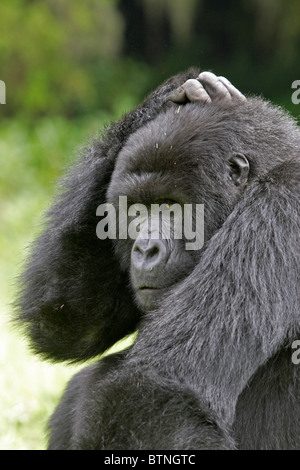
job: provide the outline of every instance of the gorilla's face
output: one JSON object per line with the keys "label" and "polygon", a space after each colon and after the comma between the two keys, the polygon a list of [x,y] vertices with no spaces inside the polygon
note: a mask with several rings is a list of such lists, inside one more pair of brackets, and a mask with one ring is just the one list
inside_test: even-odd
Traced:
{"label": "gorilla's face", "polygon": [[[248,177],[249,167],[247,159],[239,151],[235,151],[229,143],[230,135],[222,126],[220,114],[215,112],[215,108],[190,104],[176,110],[170,109],[131,136],[119,154],[107,194],[107,201],[118,208],[119,231],[115,245],[115,250],[123,270],[130,273],[132,287],[137,304],[144,310],[154,309],[160,304],[162,295],[166,294],[172,286],[190,273],[199,260],[202,246],[222,224],[233,208],[240,196]],[[204,226],[201,214],[204,207]],[[159,206],[160,212],[154,212]],[[119,196],[123,197],[121,204]]]}

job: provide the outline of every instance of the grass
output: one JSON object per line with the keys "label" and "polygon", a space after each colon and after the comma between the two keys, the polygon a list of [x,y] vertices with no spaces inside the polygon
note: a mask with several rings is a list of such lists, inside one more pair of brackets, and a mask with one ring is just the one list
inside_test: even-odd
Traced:
{"label": "grass", "polygon": [[19,331],[15,331],[10,324],[12,309],[11,304],[14,300],[16,293],[14,280],[19,273],[26,254],[26,248],[39,230],[39,219],[43,210],[47,207],[54,191],[53,183],[61,173],[61,168],[71,162],[76,153],[76,148],[85,143],[89,135],[94,135],[107,119],[107,116],[96,116],[71,122],[58,118],[44,118],[34,125],[19,121],[9,121],[2,123],[0,130],[0,155],[1,163],[0,186],[0,361],[0,450],[33,450],[46,448],[46,436],[45,431],[47,420],[57,403],[66,383],[80,366],[55,365],[43,362],[31,354]]}

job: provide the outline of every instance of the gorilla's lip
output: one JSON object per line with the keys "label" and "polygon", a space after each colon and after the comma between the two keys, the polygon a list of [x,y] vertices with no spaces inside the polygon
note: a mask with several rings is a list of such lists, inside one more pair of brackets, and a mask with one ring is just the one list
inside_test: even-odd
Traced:
{"label": "gorilla's lip", "polygon": [[154,286],[153,286],[144,285],[137,288],[140,290],[157,290],[161,288]]}

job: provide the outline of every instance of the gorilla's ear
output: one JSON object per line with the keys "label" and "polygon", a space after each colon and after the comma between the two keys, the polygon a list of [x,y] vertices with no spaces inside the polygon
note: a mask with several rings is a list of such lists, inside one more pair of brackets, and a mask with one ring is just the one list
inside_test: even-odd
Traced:
{"label": "gorilla's ear", "polygon": [[236,186],[240,186],[244,185],[247,181],[249,176],[250,166],[248,161],[246,157],[242,154],[234,154],[230,159],[229,164],[230,162],[230,177],[233,182]]}

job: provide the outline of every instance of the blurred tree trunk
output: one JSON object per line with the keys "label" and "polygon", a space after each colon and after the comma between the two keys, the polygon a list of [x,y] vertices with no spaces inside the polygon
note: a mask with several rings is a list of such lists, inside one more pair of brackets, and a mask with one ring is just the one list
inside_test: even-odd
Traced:
{"label": "blurred tree trunk", "polygon": [[180,47],[186,46],[191,40],[194,27],[194,21],[197,16],[197,12],[201,10],[202,0],[121,0],[118,6],[126,19],[126,23],[124,52],[131,55],[146,59],[148,63],[153,64],[159,63],[165,52],[172,43]]}

